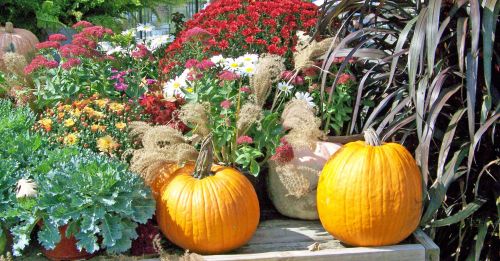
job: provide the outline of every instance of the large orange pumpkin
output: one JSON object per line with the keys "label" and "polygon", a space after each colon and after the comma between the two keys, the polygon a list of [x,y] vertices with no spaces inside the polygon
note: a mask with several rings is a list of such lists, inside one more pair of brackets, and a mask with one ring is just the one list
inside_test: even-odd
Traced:
{"label": "large orange pumpkin", "polygon": [[38,38],[34,34],[29,31],[24,29],[14,28],[13,23],[7,22],[4,28],[0,28],[0,69],[3,65],[3,54],[6,52],[13,52],[17,53],[26,57],[29,54],[35,50],[35,44],[39,43]]}
{"label": "large orange pumpkin", "polygon": [[415,160],[407,150],[399,144],[393,143],[380,143],[374,129],[365,132],[365,142],[359,141],[346,144],[335,154],[331,157],[324,167],[319,180],[317,195],[318,212],[323,227],[336,238],[347,244],[355,246],[376,246],[396,244],[408,237],[418,226],[421,214],[422,204],[422,185],[420,172]]}
{"label": "large orange pumpkin", "polygon": [[205,143],[196,164],[188,163],[173,174],[173,178],[162,187],[158,201],[156,215],[158,224],[161,230],[168,239],[180,247],[202,254],[214,254],[226,252],[237,248],[243,245],[251,239],[258,225],[260,216],[259,205],[256,193],[251,183],[238,171],[232,168],[212,165],[211,149],[212,143]]}

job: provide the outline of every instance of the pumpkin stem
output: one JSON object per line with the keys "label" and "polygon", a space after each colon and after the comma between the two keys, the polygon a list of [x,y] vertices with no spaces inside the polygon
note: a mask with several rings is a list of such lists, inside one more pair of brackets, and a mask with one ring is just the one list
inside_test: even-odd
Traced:
{"label": "pumpkin stem", "polygon": [[14,28],[13,23],[9,22],[6,22],[5,27],[5,32],[8,33],[12,33],[14,32]]}
{"label": "pumpkin stem", "polygon": [[194,174],[193,175],[195,178],[202,179],[206,177],[211,173],[211,169],[213,162],[213,151],[212,134],[210,133],[204,140],[202,144],[200,152],[196,161]]}
{"label": "pumpkin stem", "polygon": [[380,138],[379,139],[378,135],[374,129],[370,127],[364,133],[364,138],[366,143],[371,146],[378,146],[382,145]]}

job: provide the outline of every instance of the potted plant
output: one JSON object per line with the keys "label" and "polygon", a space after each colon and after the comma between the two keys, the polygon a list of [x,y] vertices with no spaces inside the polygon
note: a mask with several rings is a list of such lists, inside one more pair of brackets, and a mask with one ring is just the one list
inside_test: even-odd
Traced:
{"label": "potted plant", "polygon": [[155,203],[151,196],[150,190],[145,187],[141,178],[127,170],[127,166],[122,163],[88,151],[81,151],[75,148],[65,148],[47,152],[45,159],[25,173],[33,178],[33,182],[26,182],[20,185],[18,190],[30,190],[29,186],[37,186],[30,188],[35,191],[34,196],[18,198],[14,211],[18,214],[19,222],[10,229],[14,239],[13,254],[20,256],[21,252],[30,242],[30,235],[37,224],[40,228],[36,237],[43,248],[46,256],[52,259],[75,259],[84,258],[102,249],[111,254],[121,253],[128,250],[131,246],[132,240],[137,237],[136,228],[138,223],[146,223],[153,215],[155,208]]}

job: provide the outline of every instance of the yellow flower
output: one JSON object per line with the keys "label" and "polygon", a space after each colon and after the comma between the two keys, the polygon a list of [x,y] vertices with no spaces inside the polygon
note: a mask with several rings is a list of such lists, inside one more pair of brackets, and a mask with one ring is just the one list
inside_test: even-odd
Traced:
{"label": "yellow flower", "polygon": [[111,111],[116,112],[120,112],[124,110],[125,106],[125,105],[119,103],[113,102],[114,103],[110,103],[109,107]]}
{"label": "yellow flower", "polygon": [[44,118],[38,121],[38,122],[45,130],[45,131],[49,132],[51,130],[52,124],[53,123],[51,119],[49,118]]}
{"label": "yellow flower", "polygon": [[63,143],[66,145],[73,145],[77,143],[78,139],[77,135],[75,133],[71,133],[71,134],[66,135],[63,140]]}
{"label": "yellow flower", "polygon": [[96,119],[101,119],[105,117],[104,113],[99,111],[94,111],[93,115],[91,116],[98,118]]}
{"label": "yellow flower", "polygon": [[193,93],[194,89],[191,87],[189,87],[185,90],[189,93]]}
{"label": "yellow flower", "polygon": [[67,127],[71,127],[75,125],[75,121],[74,120],[70,118],[70,119],[65,120],[64,122],[64,126]]}
{"label": "yellow flower", "polygon": [[96,105],[100,107],[100,108],[104,108],[107,105],[108,101],[107,99],[99,99],[94,101]]}
{"label": "yellow flower", "polygon": [[72,106],[70,105],[64,105],[63,107],[64,111],[66,111],[67,112],[71,110]]}
{"label": "yellow flower", "polygon": [[70,114],[78,118],[79,117],[80,117],[82,112],[81,111],[81,110],[77,108],[78,109],[72,110],[71,109]]}
{"label": "yellow flower", "polygon": [[102,137],[97,140],[97,148],[102,152],[108,153],[111,154],[114,150],[118,148],[119,144],[109,135]]}
{"label": "yellow flower", "polygon": [[124,130],[122,129],[126,128],[127,124],[123,122],[119,122],[115,124],[115,127],[120,130]]}
{"label": "yellow flower", "polygon": [[95,112],[95,110],[93,108],[89,107],[85,107],[83,110],[83,112],[89,115],[89,116],[93,116]]}

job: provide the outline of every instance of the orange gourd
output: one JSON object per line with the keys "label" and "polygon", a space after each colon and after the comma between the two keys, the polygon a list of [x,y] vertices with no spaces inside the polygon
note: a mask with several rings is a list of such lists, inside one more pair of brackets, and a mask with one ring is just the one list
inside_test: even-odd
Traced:
{"label": "orange gourd", "polygon": [[237,248],[243,245],[251,239],[258,225],[260,216],[259,205],[256,193],[251,183],[240,172],[235,169],[212,164],[211,147],[211,141],[206,140],[203,145],[202,150],[196,164],[188,163],[174,173],[172,180],[162,187],[158,201],[156,215],[158,224],[161,230],[168,239],[180,247],[202,254],[214,254],[226,252]]}
{"label": "orange gourd", "polygon": [[14,52],[27,57],[27,55],[34,51],[37,43],[39,43],[38,39],[33,33],[29,31],[24,29],[14,28],[13,23],[7,22],[5,26],[0,28],[0,67],[4,66],[3,65],[3,56],[5,52]]}
{"label": "orange gourd", "polygon": [[320,176],[317,194],[317,204],[319,216],[323,227],[336,238],[347,244],[355,246],[379,246],[399,243],[411,234],[418,226],[422,208],[422,184],[420,172],[415,160],[404,147],[396,143],[381,143],[373,129],[369,129],[365,134],[365,141],[352,142],[345,145],[331,157],[324,167]]}

